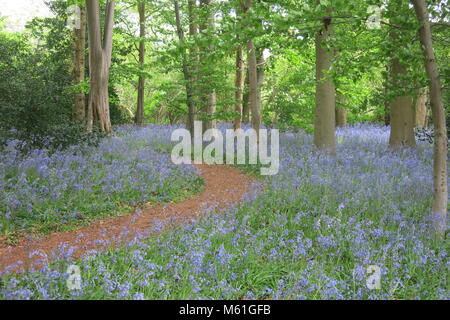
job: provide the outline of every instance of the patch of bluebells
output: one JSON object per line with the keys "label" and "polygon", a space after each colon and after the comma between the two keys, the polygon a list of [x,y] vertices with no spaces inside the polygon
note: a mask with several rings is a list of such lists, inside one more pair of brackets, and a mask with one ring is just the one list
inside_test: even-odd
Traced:
{"label": "patch of bluebells", "polygon": [[[387,128],[365,125],[337,130],[339,144],[336,157],[331,158],[313,150],[311,136],[299,133],[286,133],[281,136],[281,166],[279,175],[264,178],[264,188],[247,194],[243,205],[231,208],[224,213],[208,215],[195,223],[188,221],[176,230],[145,241],[136,241],[123,248],[100,253],[76,262],[82,270],[82,290],[69,292],[65,285],[67,264],[75,263],[68,258],[38,271],[19,276],[5,276],[0,283],[0,297],[7,299],[81,299],[85,298],[120,299],[386,299],[449,299],[449,240],[437,243],[431,240],[429,215],[431,211],[432,187],[432,149],[427,143],[419,143],[417,150],[388,151],[387,146],[389,132]],[[371,265],[379,266],[381,274],[380,289],[371,290],[366,286],[369,275],[366,268]]]}
{"label": "patch of bluebells", "polygon": [[21,141],[11,140],[0,155],[0,233],[12,230],[25,228],[45,223],[63,223],[95,217],[101,213],[120,209],[119,204],[133,205],[151,201],[162,202],[181,197],[186,190],[194,191],[200,185],[195,167],[191,165],[174,165],[170,159],[170,154],[160,146],[170,147],[170,133],[175,127],[151,125],[143,128],[121,127],[117,129],[114,136],[103,139],[98,147],[74,146],[64,151],[52,153],[45,149],[33,151],[24,157],[17,148]]}

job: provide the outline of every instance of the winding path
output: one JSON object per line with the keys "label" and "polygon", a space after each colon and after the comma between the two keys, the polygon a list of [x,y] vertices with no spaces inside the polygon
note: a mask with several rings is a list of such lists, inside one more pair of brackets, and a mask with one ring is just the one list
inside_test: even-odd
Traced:
{"label": "winding path", "polygon": [[71,257],[78,258],[88,253],[124,245],[135,238],[141,239],[160,232],[169,227],[197,218],[212,209],[221,210],[237,204],[241,202],[245,193],[249,192],[255,180],[236,169],[222,165],[197,165],[205,182],[204,192],[182,202],[157,205],[141,210],[136,210],[130,214],[118,217],[98,220],[89,226],[66,232],[57,232],[43,238],[22,240],[15,246],[0,244],[0,273],[21,272],[25,268],[38,269],[42,267],[43,263],[70,253]]}

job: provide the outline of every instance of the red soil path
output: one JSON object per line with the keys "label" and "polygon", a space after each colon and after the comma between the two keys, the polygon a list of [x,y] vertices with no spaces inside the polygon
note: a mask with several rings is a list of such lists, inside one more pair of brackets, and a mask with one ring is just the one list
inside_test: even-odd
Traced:
{"label": "red soil path", "polygon": [[204,180],[206,185],[202,193],[182,202],[157,205],[119,217],[99,220],[89,226],[66,232],[57,232],[43,238],[22,240],[15,246],[0,243],[0,272],[20,272],[26,268],[39,269],[44,263],[57,258],[61,253],[60,246],[66,246],[66,252],[70,247],[73,252],[72,257],[77,258],[89,253],[123,245],[136,238],[140,239],[159,232],[168,227],[197,218],[206,212],[208,208],[213,207],[218,210],[227,208],[241,202],[243,195],[251,190],[254,180],[236,169],[222,165],[199,165],[201,176]]}

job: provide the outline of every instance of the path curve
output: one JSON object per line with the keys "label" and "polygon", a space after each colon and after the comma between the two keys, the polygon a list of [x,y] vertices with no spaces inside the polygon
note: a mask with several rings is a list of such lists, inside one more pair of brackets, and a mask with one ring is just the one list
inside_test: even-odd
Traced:
{"label": "path curve", "polygon": [[195,219],[214,208],[218,210],[222,210],[241,202],[244,194],[250,191],[255,180],[236,169],[223,165],[197,165],[201,175],[205,182],[204,190],[199,194],[182,202],[156,205],[143,210],[136,210],[127,215],[99,220],[88,226],[79,228],[75,230],[66,232],[57,232],[43,238],[23,240],[15,246],[0,244],[0,275],[12,272],[22,272],[24,268],[37,270],[50,260],[61,257],[61,246],[65,246],[65,252],[71,251],[72,258],[78,258],[95,250],[102,250],[123,245],[135,238],[141,239],[160,232],[166,227],[174,226],[184,221]]}

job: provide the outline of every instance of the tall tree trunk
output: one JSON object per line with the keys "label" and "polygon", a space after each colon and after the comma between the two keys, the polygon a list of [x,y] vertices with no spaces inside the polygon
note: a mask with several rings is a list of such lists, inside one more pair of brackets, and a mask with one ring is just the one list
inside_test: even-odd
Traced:
{"label": "tall tree trunk", "polygon": [[88,19],[90,59],[90,91],[88,107],[87,124],[88,133],[92,131],[94,114],[98,116],[99,125],[101,130],[108,133],[111,133],[111,125],[109,109],[109,96],[108,91],[109,75],[109,71],[111,63],[112,47],[112,36],[114,20],[114,1],[107,2],[106,9],[105,25],[103,33],[103,45],[101,36],[100,19],[99,4],[98,0],[86,0],[87,15]]}
{"label": "tall tree trunk", "polygon": [[[211,77],[203,75],[204,79],[208,82],[203,81],[203,85],[207,88],[206,93],[203,100],[206,107],[206,113],[209,119],[203,121],[203,130],[205,131],[216,127],[216,120],[210,118],[216,113],[217,105],[216,89],[214,87],[214,81],[208,81],[207,79]],[[201,28],[202,31],[207,31],[212,32],[215,27],[214,10],[212,10],[212,0],[201,0],[200,2],[202,6],[208,13],[208,15],[206,23],[202,23]],[[203,53],[202,55],[204,60],[208,60],[213,53],[214,49],[212,44],[210,43],[207,48],[203,48]],[[207,71],[209,75],[214,75],[214,70],[208,67]],[[205,61],[203,61],[203,65],[206,65]]]}
{"label": "tall tree trunk", "polygon": [[339,127],[346,127],[347,125],[347,109],[341,105],[346,103],[345,102],[345,97],[342,93],[338,92],[336,94],[336,126]]}
{"label": "tall tree trunk", "polygon": [[[80,85],[84,81],[85,77],[85,53],[86,31],[86,9],[82,6],[80,6],[80,28],[74,30],[74,48],[73,65],[73,69],[74,85]],[[76,92],[75,96],[73,115],[73,119],[82,121],[85,120],[86,97],[84,92]]]}
{"label": "tall tree trunk", "polygon": [[186,103],[188,107],[188,120],[187,127],[191,134],[192,139],[194,136],[194,129],[193,125],[195,121],[195,109],[193,97],[192,79],[189,68],[189,59],[187,55],[186,51],[184,47],[185,43],[185,38],[183,29],[181,23],[179,5],[178,0],[174,0],[174,8],[175,12],[177,33],[181,47],[183,48],[182,57],[182,66],[185,83],[186,91]]}
{"label": "tall tree trunk", "polygon": [[238,46],[236,49],[236,67],[235,90],[235,110],[237,114],[234,120],[234,129],[236,130],[241,128],[241,123],[243,108],[243,102],[244,80],[244,66],[242,46]]}
{"label": "tall tree trunk", "polygon": [[429,89],[435,136],[434,139],[434,193],[432,213],[433,219],[433,233],[435,238],[441,240],[445,239],[445,234],[447,227],[447,212],[448,198],[447,175],[447,152],[448,154],[446,120],[442,100],[440,77],[436,62],[432,41],[429,18],[425,2],[424,0],[413,0],[414,7],[417,18],[422,24],[420,31],[420,39],[425,59],[425,68],[430,82]]}
{"label": "tall tree trunk", "polygon": [[249,90],[250,86],[249,81],[249,76],[248,67],[247,67],[245,72],[244,89],[243,99],[242,112],[242,122],[247,124],[248,123],[249,123],[250,116],[249,97]]}
{"label": "tall tree trunk", "polygon": [[324,19],[322,29],[316,35],[315,43],[316,51],[316,82],[315,105],[314,144],[319,149],[327,150],[333,153],[336,145],[335,128],[335,89],[332,77],[330,73],[333,55],[333,50],[329,50],[324,46],[332,33],[331,19]]}
{"label": "tall tree trunk", "polygon": [[260,48],[257,52],[257,73],[258,93],[258,103],[261,110],[262,104],[262,89],[264,84],[265,76],[265,64],[266,62],[264,58],[263,51],[264,53],[264,48]]}
{"label": "tall tree trunk", "polygon": [[252,39],[249,39],[247,43],[248,57],[249,83],[249,108],[251,111],[251,120],[252,126],[259,136],[260,125],[261,121],[260,112],[260,107],[259,90],[258,81],[257,62],[255,49],[254,44]]}
{"label": "tall tree trunk", "polygon": [[418,88],[416,90],[415,111],[415,127],[422,128],[426,127],[426,125],[428,113],[427,105],[428,95],[426,91],[426,88]]}
{"label": "tall tree trunk", "polygon": [[137,106],[135,118],[135,124],[141,126],[144,124],[144,101],[145,83],[145,79],[142,73],[144,68],[145,58],[145,25],[146,21],[145,8],[145,1],[141,0],[138,2],[139,22],[140,26],[140,30],[139,37],[140,35],[139,46],[139,70],[140,72],[138,82],[138,91]]}
{"label": "tall tree trunk", "polygon": [[[247,44],[248,72],[249,94],[249,108],[251,112],[251,121],[253,129],[257,131],[257,135],[259,138],[259,132],[261,123],[260,108],[260,99],[258,77],[258,67],[256,53],[256,49],[254,44],[253,39],[248,39]],[[246,15],[253,5],[252,0],[246,0],[243,4],[243,11]]]}
{"label": "tall tree trunk", "polygon": [[[392,147],[397,147],[401,146],[408,147],[415,147],[414,122],[414,114],[413,99],[411,95],[402,95],[394,98],[390,105],[390,120],[391,126],[389,144]],[[400,88],[406,84],[398,79],[403,77],[407,74],[405,66],[401,64],[400,59],[396,57],[392,59],[391,74],[394,86]]]}
{"label": "tall tree trunk", "polygon": [[[198,83],[199,74],[198,76],[199,55],[198,48],[195,44],[190,50],[189,60],[189,64],[190,68],[189,71],[191,80],[192,100],[188,113],[187,122],[187,128],[192,134],[194,129],[195,114],[199,104]],[[188,0],[189,29],[189,33],[190,37],[195,38],[198,34],[198,27],[196,9],[196,0]]]}

